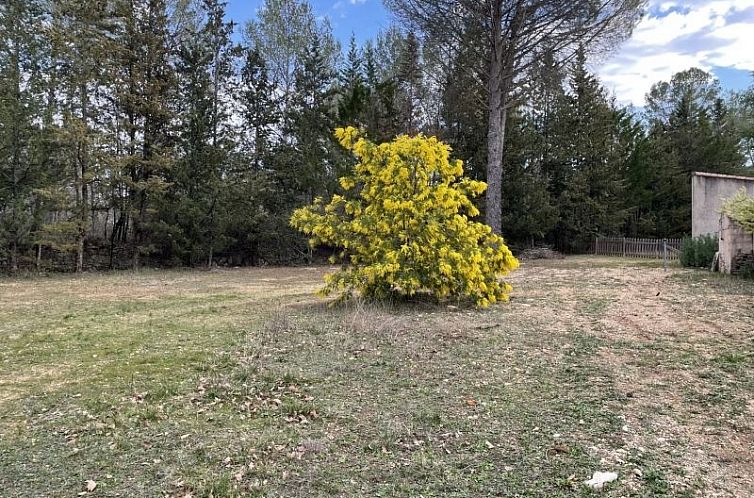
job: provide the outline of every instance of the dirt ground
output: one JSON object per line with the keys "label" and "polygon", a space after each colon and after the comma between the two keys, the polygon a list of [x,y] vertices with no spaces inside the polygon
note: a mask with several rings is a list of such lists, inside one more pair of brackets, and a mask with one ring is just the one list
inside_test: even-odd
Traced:
{"label": "dirt ground", "polygon": [[[560,283],[556,292],[563,306],[551,311],[559,320],[582,327],[604,341],[593,359],[604,366],[617,391],[626,395],[615,405],[625,423],[621,429],[622,448],[597,448],[597,454],[606,461],[621,465],[626,454],[651,448],[677,470],[668,482],[680,489],[701,482],[701,496],[754,496],[754,407],[752,369],[754,362],[754,298],[751,284],[704,272],[674,268],[667,272],[658,267],[624,265],[617,261],[592,258],[528,267],[514,277],[521,299],[539,295],[554,282]],[[586,281],[581,283],[581,270],[586,270]]]}

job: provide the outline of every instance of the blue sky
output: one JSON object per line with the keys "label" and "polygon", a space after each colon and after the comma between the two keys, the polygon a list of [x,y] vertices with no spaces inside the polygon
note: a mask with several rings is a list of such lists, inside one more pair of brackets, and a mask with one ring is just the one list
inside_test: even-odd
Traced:
{"label": "blue sky", "polygon": [[636,29],[632,37],[596,69],[604,84],[613,91],[620,101],[638,106],[643,105],[644,96],[654,82],[668,80],[674,73],[692,67],[698,67],[714,74],[725,90],[739,90],[752,84],[754,80],[751,75],[754,70],[754,0],[650,0],[648,13]]}
{"label": "blue sky", "polygon": [[[378,32],[390,25],[390,15],[384,7],[381,0],[310,0],[316,15],[329,18],[335,35],[344,45],[353,32],[360,43],[368,39],[375,37]],[[228,15],[236,21],[242,23],[254,16],[259,7],[263,4],[263,0],[229,0]]]}
{"label": "blue sky", "polygon": [[[754,0],[650,0],[648,13],[635,31],[633,37],[610,56],[593,68],[620,102],[640,106],[644,105],[644,96],[654,82],[669,79],[676,72],[695,66],[716,74],[725,90],[737,90],[749,86],[754,80],[751,75],[754,70]],[[353,31],[360,42],[373,37],[382,29],[390,25],[391,18],[380,0],[311,0],[317,15],[329,17],[337,38],[345,44]],[[253,17],[264,0],[229,0],[229,16],[240,23]]]}

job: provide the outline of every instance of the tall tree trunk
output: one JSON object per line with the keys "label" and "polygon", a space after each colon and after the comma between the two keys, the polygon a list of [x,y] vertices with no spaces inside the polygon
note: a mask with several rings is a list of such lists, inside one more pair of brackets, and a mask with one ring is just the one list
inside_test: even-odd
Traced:
{"label": "tall tree trunk", "polygon": [[77,147],[75,163],[74,185],[76,208],[81,211],[78,214],[79,219],[77,223],[77,230],[76,249],[77,253],[76,258],[76,272],[81,272],[83,268],[83,261],[84,229],[83,225],[85,218],[83,203],[84,188],[83,187],[84,182],[82,174],[83,168],[80,163],[81,153],[81,147],[84,147],[80,142]]}
{"label": "tall tree trunk", "polygon": [[507,118],[507,110],[502,103],[490,108],[490,118],[488,138],[488,154],[486,204],[486,222],[498,236],[502,233],[502,185],[505,133]]}
{"label": "tall tree trunk", "polygon": [[[489,114],[488,135],[488,152],[486,206],[486,222],[492,229],[495,234],[502,235],[502,183],[507,117],[509,105],[509,94],[514,81],[516,50],[526,14],[526,2],[519,0],[513,9],[508,9],[504,12],[504,0],[494,0],[491,6],[492,36],[491,61],[489,70],[488,97]],[[503,32],[503,23],[509,26],[507,31]],[[503,22],[505,16],[509,17],[509,21]]]}
{"label": "tall tree trunk", "polygon": [[[79,273],[83,272],[84,266],[84,261],[85,241],[87,233],[87,227],[88,217],[87,213],[88,195],[88,191],[86,181],[86,173],[87,169],[85,156],[87,152],[84,150],[81,165],[81,183],[80,187],[81,191],[81,199],[79,227],[79,231],[77,243],[77,255],[76,272]],[[86,121],[84,118],[84,126],[86,131]]]}
{"label": "tall tree trunk", "polygon": [[[82,190],[80,186],[83,181],[80,175],[80,168],[78,156],[80,156],[80,152],[81,144],[76,144],[76,158],[74,158],[74,184],[73,188],[75,197],[75,205],[76,209],[82,209],[81,198]],[[77,254],[76,272],[80,271],[78,264],[81,254],[81,244],[83,240],[81,236],[82,231],[80,218],[81,214],[77,213],[79,219],[77,223],[77,236],[76,240]]]}
{"label": "tall tree trunk", "polygon": [[140,266],[140,256],[141,246],[143,239],[144,232],[142,228],[146,221],[146,194],[143,190],[139,193],[140,199],[140,203],[138,212],[136,218],[135,216],[133,221],[134,239],[134,246],[132,264],[133,270],[137,270]]}
{"label": "tall tree trunk", "polygon": [[85,176],[87,171],[86,164],[86,160],[84,159],[81,164],[81,217],[79,223],[79,231],[77,245],[77,255],[76,272],[79,273],[83,272],[84,266],[84,261],[85,241],[87,234],[87,227],[88,217],[87,213],[88,203],[88,190]]}
{"label": "tall tree trunk", "polygon": [[120,237],[121,230],[123,229],[124,223],[124,217],[123,212],[121,212],[116,222],[115,217],[115,213],[113,213],[113,217],[114,221],[110,238],[109,257],[109,269],[113,270],[114,261],[114,257],[115,241],[121,239],[116,239],[116,237]]}
{"label": "tall tree trunk", "polygon": [[10,198],[11,206],[11,217],[12,237],[10,251],[10,267],[12,272],[16,272],[18,268],[18,261],[19,241],[21,229],[18,211],[20,192],[21,172],[21,128],[22,124],[20,107],[22,106],[20,51],[19,43],[14,43],[15,47],[11,59],[11,75],[13,86],[12,135],[11,147],[12,151],[11,160],[11,194]]}
{"label": "tall tree trunk", "polygon": [[500,234],[502,230],[502,170],[504,149],[505,129],[507,114],[504,87],[504,70],[505,44],[502,31],[502,1],[493,2],[492,20],[493,28],[492,38],[493,42],[489,72],[488,95],[488,110],[489,114],[488,131],[488,150],[486,208],[486,222],[496,234]]}
{"label": "tall tree trunk", "polygon": [[83,272],[84,252],[84,237],[80,235],[78,242],[77,249],[77,253],[76,272],[79,273]]}
{"label": "tall tree trunk", "polygon": [[82,143],[79,146],[78,160],[80,171],[80,185],[77,186],[80,190],[80,211],[78,236],[77,245],[77,253],[76,272],[79,273],[83,272],[84,266],[84,258],[85,240],[87,235],[88,213],[88,189],[86,176],[88,171],[88,152],[86,138],[89,132],[88,125],[88,93],[87,82],[79,83],[81,110],[82,129],[83,136],[81,139]]}
{"label": "tall tree trunk", "polygon": [[14,236],[14,238],[11,243],[10,252],[10,268],[13,273],[18,272],[18,245],[17,241]]}

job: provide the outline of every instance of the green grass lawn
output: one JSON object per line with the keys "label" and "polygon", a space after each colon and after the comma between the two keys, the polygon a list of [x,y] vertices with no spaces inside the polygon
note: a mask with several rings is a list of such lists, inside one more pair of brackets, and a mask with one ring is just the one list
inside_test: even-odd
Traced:
{"label": "green grass lawn", "polygon": [[483,311],[428,304],[329,308],[313,296],[326,268],[257,269],[209,272],[146,272],[0,280],[0,496],[269,497],[391,496],[434,497],[579,497],[596,495],[581,483],[595,471],[617,471],[620,477],[599,495],[615,497],[754,496],[754,284],[675,268],[666,273],[656,264],[615,259],[573,258],[562,261],[527,262],[512,278],[515,288],[512,302]]}

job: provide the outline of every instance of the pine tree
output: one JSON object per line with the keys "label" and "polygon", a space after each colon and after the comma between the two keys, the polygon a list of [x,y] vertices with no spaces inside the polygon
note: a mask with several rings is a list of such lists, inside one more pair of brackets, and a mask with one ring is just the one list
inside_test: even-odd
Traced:
{"label": "pine tree", "polygon": [[719,83],[709,74],[701,70],[693,68],[674,75],[669,82],[660,82],[654,85],[647,97],[646,118],[649,123],[648,140],[646,147],[647,160],[655,167],[640,174],[635,171],[632,175],[631,189],[635,191],[652,192],[651,205],[655,236],[664,237],[681,237],[691,232],[691,192],[689,186],[692,172],[699,171],[733,174],[743,173],[744,160],[740,146],[740,139],[730,121],[726,104],[722,99]]}
{"label": "pine tree", "polygon": [[248,23],[245,28],[245,34],[249,45],[259,51],[266,63],[270,78],[282,94],[280,104],[285,110],[294,91],[298,75],[301,71],[312,37],[317,37],[321,55],[330,65],[334,64],[340,49],[334,38],[328,21],[318,19],[311,4],[305,0],[265,0],[257,12],[256,19]]}
{"label": "pine tree", "polygon": [[288,119],[290,136],[294,139],[293,152],[296,165],[288,172],[293,173],[299,192],[304,193],[307,201],[312,202],[315,197],[332,192],[337,181],[339,162],[338,152],[339,147],[334,137],[336,88],[335,83],[335,72],[322,50],[319,35],[315,33],[309,44],[301,67],[296,76],[296,84]]}
{"label": "pine tree", "polygon": [[280,242],[290,230],[286,221],[294,200],[285,185],[278,182],[273,170],[278,144],[277,134],[281,121],[281,112],[275,86],[270,79],[266,63],[258,50],[252,47],[245,49],[244,64],[241,70],[238,103],[242,120],[239,153],[231,155],[233,166],[225,178],[225,188],[222,198],[224,232],[227,238],[227,249],[240,259],[237,264],[259,264],[261,260],[275,261],[275,256],[286,251],[280,246]]}
{"label": "pine tree", "polygon": [[154,251],[150,234],[159,226],[154,217],[158,202],[167,190],[166,173],[174,163],[172,127],[175,119],[174,110],[175,73],[171,63],[170,32],[166,0],[121,0],[118,7],[124,26],[117,39],[118,70],[115,97],[124,138],[119,147],[121,155],[113,173],[113,189],[120,194],[114,197],[114,207],[119,214],[111,241],[120,236],[122,240],[130,240],[133,268],[140,267],[141,256]]}
{"label": "pine tree", "polygon": [[558,198],[561,214],[556,233],[556,245],[565,251],[582,251],[587,249],[596,235],[615,235],[621,232],[627,214],[622,201],[624,186],[621,176],[622,149],[616,147],[618,131],[617,127],[619,116],[596,77],[588,72],[583,49],[576,59],[570,81],[571,91],[564,103],[566,107],[563,111],[564,126],[561,130],[559,153],[567,166],[564,187]]}
{"label": "pine tree", "polygon": [[649,143],[643,123],[630,109],[620,109],[618,116],[618,138],[623,150],[621,174],[625,184],[625,191],[623,195],[623,201],[627,214],[624,235],[631,237],[654,237],[656,221],[652,205],[654,196],[652,185],[657,171],[657,165],[649,159]]}
{"label": "pine tree", "polygon": [[411,135],[417,133],[420,122],[418,100],[421,90],[422,80],[421,57],[421,45],[414,32],[409,32],[401,51],[396,74],[398,87],[401,91],[400,102],[401,119],[404,127],[404,133]]}
{"label": "pine tree", "polygon": [[557,197],[563,189],[572,168],[562,148],[567,142],[559,137],[568,127],[565,116],[569,109],[566,91],[566,75],[549,51],[545,51],[540,61],[534,66],[532,88],[528,97],[530,102],[527,113],[532,139],[531,149],[534,161],[538,164],[542,174],[547,178],[548,187],[553,196]]}
{"label": "pine tree", "polygon": [[39,155],[39,148],[41,144],[41,131],[38,123],[43,115],[43,66],[44,40],[39,30],[44,16],[43,3],[38,1],[20,0],[9,0],[0,5],[0,242],[9,255],[9,266],[12,271],[18,270],[20,254],[30,244],[37,204],[35,189],[39,187],[44,165]]}
{"label": "pine tree", "polygon": [[455,154],[464,159],[469,175],[481,180],[485,178],[487,159],[487,119],[485,89],[481,80],[477,76],[468,62],[475,56],[472,45],[466,45],[454,58],[445,72],[441,98],[441,111],[445,127],[442,135],[453,147]]}
{"label": "pine tree", "polygon": [[[521,245],[531,246],[554,240],[553,231],[562,215],[557,200],[563,190],[569,167],[567,161],[558,155],[560,114],[565,108],[564,76],[550,55],[546,54],[534,67],[531,87],[527,95],[528,104],[510,112],[507,121],[506,140],[503,169],[503,176],[506,180],[502,186],[503,212],[503,235]],[[479,127],[478,147],[486,154],[485,141],[486,124]],[[483,174],[486,156],[478,164]],[[476,104],[478,109],[485,101],[480,97]],[[479,111],[478,116],[484,116],[483,111]]]}
{"label": "pine tree", "polygon": [[542,137],[533,125],[533,120],[530,114],[519,112],[512,112],[508,120],[508,139],[506,143],[505,163],[503,169],[506,180],[503,186],[503,233],[507,240],[515,241],[520,245],[534,246],[543,242],[551,233],[559,218],[559,211],[549,190],[548,180],[542,169],[542,162],[537,147]]}
{"label": "pine tree", "polygon": [[352,34],[345,63],[340,76],[340,90],[341,96],[339,104],[338,120],[340,126],[363,126],[366,121],[365,114],[369,99],[369,90],[365,83],[364,60],[356,44],[355,36]]}
{"label": "pine tree", "polygon": [[[745,90],[735,94],[733,100],[733,120],[737,135],[741,137],[741,141],[744,155],[749,169],[754,167],[754,84]],[[754,78],[754,73],[751,74]]]}
{"label": "pine tree", "polygon": [[362,125],[371,139],[377,142],[385,142],[390,141],[403,131],[401,126],[398,108],[398,89],[394,71],[394,60],[390,58],[396,51],[387,48],[392,40],[400,43],[401,37],[391,37],[382,32],[378,37],[377,42],[368,41],[365,45],[363,52],[364,75],[366,88],[366,101]]}
{"label": "pine tree", "polygon": [[375,46],[372,40],[368,40],[365,44],[363,50],[363,61],[365,84],[370,88],[376,88],[380,81],[378,72],[379,70],[377,63]]}
{"label": "pine tree", "polygon": [[224,185],[229,168],[230,155],[236,142],[235,131],[229,125],[231,111],[227,102],[234,89],[234,64],[240,50],[231,42],[233,24],[225,21],[225,3],[217,0],[203,0],[200,11],[204,20],[197,33],[183,44],[178,52],[177,75],[179,83],[179,110],[180,122],[178,140],[182,156],[169,175],[171,202],[166,203],[167,212],[162,218],[171,220],[173,238],[168,239],[172,248],[183,256],[184,262],[192,265],[204,258],[211,267],[215,251],[222,249],[224,244],[222,221],[220,211],[223,205]]}
{"label": "pine tree", "polygon": [[271,145],[271,138],[275,128],[280,122],[280,111],[277,105],[274,85],[270,80],[266,64],[259,51],[253,47],[247,49],[241,76],[242,89],[240,93],[239,100],[242,110],[244,132],[246,136],[246,151],[250,154],[255,170],[262,170]]}
{"label": "pine tree", "polygon": [[102,182],[106,174],[107,157],[113,152],[107,143],[110,138],[104,135],[108,116],[102,105],[102,96],[110,96],[111,72],[111,57],[114,46],[112,39],[117,28],[109,2],[91,2],[80,0],[55,0],[51,36],[55,57],[57,88],[53,90],[61,95],[59,109],[62,123],[55,138],[58,151],[56,157],[68,187],[73,194],[67,203],[57,206],[60,210],[72,213],[72,217],[45,229],[63,236],[67,230],[75,240],[76,270],[81,272],[84,267],[85,242],[90,238],[93,221],[97,216],[102,193]]}

